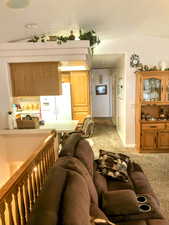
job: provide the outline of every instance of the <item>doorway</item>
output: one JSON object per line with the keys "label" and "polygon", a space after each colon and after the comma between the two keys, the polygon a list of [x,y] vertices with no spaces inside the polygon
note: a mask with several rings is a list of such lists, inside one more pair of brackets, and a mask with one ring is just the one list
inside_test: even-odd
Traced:
{"label": "doorway", "polygon": [[[124,87],[123,82],[124,78],[125,56],[124,54],[105,54],[103,55],[97,55],[93,56],[92,62],[91,81],[91,95],[92,115],[95,121],[96,126],[94,138],[96,142],[97,136],[100,138],[103,137],[102,144],[99,140],[100,145],[106,146],[103,142],[103,138],[105,141],[105,134],[106,136],[107,143],[114,148],[120,148],[123,146],[122,141],[122,136],[124,125],[125,112],[123,108],[124,106]],[[113,140],[114,144],[110,142]]]}

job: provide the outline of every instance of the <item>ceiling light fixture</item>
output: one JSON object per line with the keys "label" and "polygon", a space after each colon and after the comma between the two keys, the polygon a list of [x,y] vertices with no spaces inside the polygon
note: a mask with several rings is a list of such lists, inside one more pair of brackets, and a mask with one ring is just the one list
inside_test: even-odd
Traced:
{"label": "ceiling light fixture", "polygon": [[18,9],[21,8],[25,8],[29,5],[30,1],[31,0],[8,0],[6,3],[6,5],[10,8]]}
{"label": "ceiling light fixture", "polygon": [[88,70],[88,67],[86,66],[60,66],[59,69],[61,71],[75,71]]}

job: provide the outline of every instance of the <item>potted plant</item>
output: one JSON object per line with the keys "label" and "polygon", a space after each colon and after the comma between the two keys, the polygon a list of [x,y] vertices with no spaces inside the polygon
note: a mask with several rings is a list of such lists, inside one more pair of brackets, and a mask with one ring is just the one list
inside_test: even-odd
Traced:
{"label": "potted plant", "polygon": [[79,39],[82,40],[89,40],[90,44],[90,46],[93,54],[93,52],[94,48],[97,43],[97,46],[100,42],[100,40],[98,36],[97,36],[95,31],[93,30],[85,32],[80,29],[79,32],[80,36],[79,34]]}

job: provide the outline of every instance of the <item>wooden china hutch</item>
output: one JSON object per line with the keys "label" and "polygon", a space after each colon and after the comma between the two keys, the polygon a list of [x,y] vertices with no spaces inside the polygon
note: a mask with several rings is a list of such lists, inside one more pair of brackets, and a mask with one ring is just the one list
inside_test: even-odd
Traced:
{"label": "wooden china hutch", "polygon": [[142,72],[136,72],[136,147],[139,152],[145,153],[154,152],[154,153],[167,152],[169,153],[169,71],[146,71]]}

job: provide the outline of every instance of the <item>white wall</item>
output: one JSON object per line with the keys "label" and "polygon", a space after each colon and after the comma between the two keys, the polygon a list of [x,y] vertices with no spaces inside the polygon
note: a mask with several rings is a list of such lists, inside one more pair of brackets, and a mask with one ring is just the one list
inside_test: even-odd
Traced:
{"label": "white wall", "polygon": [[[92,72],[92,109],[92,113],[93,117],[112,117],[112,71],[109,69],[93,69]],[[107,95],[96,95],[96,93],[95,86],[99,84],[107,85]],[[102,76],[102,81],[100,84],[100,76]]]}
{"label": "white wall", "polygon": [[[115,96],[116,96],[115,100],[116,110],[115,114],[116,128],[119,135],[120,136],[123,143],[125,146],[126,133],[125,116],[126,112],[125,97],[125,87],[124,83],[125,75],[125,55],[122,60],[123,60],[123,62],[118,69],[114,70],[113,71],[113,75],[116,79],[116,92]],[[123,86],[123,88],[119,87],[122,86]]]}
{"label": "white wall", "polygon": [[95,49],[95,54],[110,54],[115,53],[126,54],[126,61],[125,74],[124,72],[125,78],[124,77],[125,85],[125,92],[124,96],[125,100],[125,106],[126,110],[124,122],[125,122],[125,130],[126,136],[124,141],[127,146],[134,146],[135,142],[135,77],[134,70],[130,67],[129,62],[130,64],[130,58],[131,54],[136,53],[140,56],[141,63],[148,65],[158,65],[160,61],[165,61],[169,68],[169,39],[153,37],[135,36],[134,35],[127,38],[115,39],[104,41],[102,41],[100,45]]}

